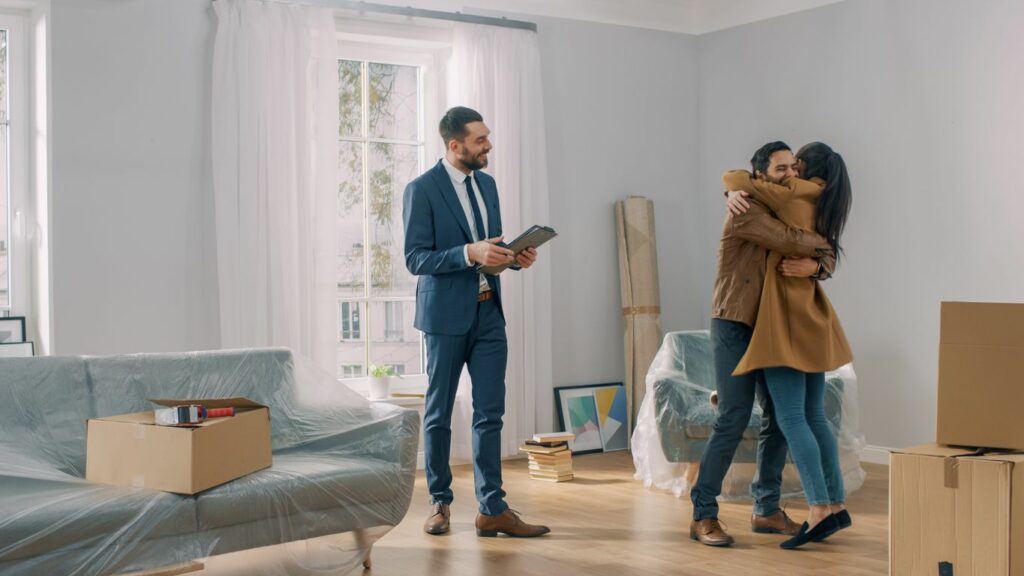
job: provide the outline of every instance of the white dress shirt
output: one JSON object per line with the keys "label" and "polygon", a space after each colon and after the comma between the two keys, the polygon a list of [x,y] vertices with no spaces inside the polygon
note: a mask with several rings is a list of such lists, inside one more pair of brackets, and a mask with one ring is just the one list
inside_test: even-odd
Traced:
{"label": "white dress shirt", "polygon": [[[468,176],[452,165],[446,158],[442,158],[442,162],[449,176],[465,215],[474,241],[478,241],[488,238],[488,213],[479,188],[479,184],[475,179],[475,172],[470,172],[469,176],[473,178],[473,189],[481,215],[484,228],[483,232],[477,230],[465,180]],[[485,276],[482,272],[479,276],[480,280],[480,292],[484,292],[490,289]],[[467,266],[474,266],[469,257],[467,244],[464,248],[464,256]]]}

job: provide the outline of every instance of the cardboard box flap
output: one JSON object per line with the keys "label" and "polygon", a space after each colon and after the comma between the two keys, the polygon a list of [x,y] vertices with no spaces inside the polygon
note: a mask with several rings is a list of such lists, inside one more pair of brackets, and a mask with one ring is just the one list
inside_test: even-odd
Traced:
{"label": "cardboard box flap", "polygon": [[892,453],[912,455],[929,456],[943,458],[953,458],[976,455],[979,452],[975,449],[959,447],[947,446],[936,444],[926,444],[908,448],[898,449],[894,449]]}
{"label": "cardboard box flap", "polygon": [[140,424],[155,425],[155,420],[154,413],[150,411],[136,413],[122,414],[108,416],[95,418],[95,420],[99,420],[113,422],[133,423]]}
{"label": "cardboard box flap", "polygon": [[1014,464],[1024,464],[1024,453],[1020,452],[996,452],[994,453],[989,453],[976,456],[970,456],[969,458],[973,460],[982,460],[1000,462],[1004,462]]}
{"label": "cardboard box flap", "polygon": [[1024,304],[953,302],[941,302],[941,313],[940,344],[997,346],[1004,347],[1024,347]]}
{"label": "cardboard box flap", "polygon": [[208,408],[222,408],[226,407],[247,408],[264,408],[266,406],[243,397],[236,397],[232,398],[200,399],[148,399],[148,401],[159,406],[170,407],[181,405],[197,404],[202,405]]}

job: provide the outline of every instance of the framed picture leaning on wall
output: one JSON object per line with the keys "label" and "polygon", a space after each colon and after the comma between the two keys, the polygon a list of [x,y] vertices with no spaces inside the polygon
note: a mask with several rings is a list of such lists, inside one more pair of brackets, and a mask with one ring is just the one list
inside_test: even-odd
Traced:
{"label": "framed picture leaning on wall", "polygon": [[615,451],[628,449],[627,407],[624,385],[620,383],[613,383],[558,387],[554,389],[557,410],[561,429],[575,434],[577,438],[569,443],[571,451],[575,454]]}
{"label": "framed picture leaning on wall", "polygon": [[25,317],[0,317],[0,344],[5,343],[22,343],[26,341]]}
{"label": "framed picture leaning on wall", "polygon": [[30,357],[34,356],[34,342],[18,342],[16,343],[0,343],[0,358]]}

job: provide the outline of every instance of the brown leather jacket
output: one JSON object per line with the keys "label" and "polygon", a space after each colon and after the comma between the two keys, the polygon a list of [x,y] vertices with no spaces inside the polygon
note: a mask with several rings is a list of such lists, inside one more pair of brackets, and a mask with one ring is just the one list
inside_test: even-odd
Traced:
{"label": "brown leather jacket", "polygon": [[744,214],[737,216],[727,216],[724,224],[718,257],[718,267],[713,298],[712,317],[740,322],[753,327],[756,319],[764,282],[767,254],[769,250],[788,256],[817,258],[821,265],[816,279],[823,280],[829,278],[834,270],[835,262],[832,250],[825,238],[817,234],[789,227],[774,216],[763,204],[749,198],[750,209]]}

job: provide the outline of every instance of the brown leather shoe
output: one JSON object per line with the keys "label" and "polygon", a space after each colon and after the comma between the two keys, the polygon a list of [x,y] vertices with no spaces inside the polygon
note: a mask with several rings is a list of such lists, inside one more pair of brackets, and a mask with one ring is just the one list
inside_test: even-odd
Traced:
{"label": "brown leather shoe", "polygon": [[450,509],[449,504],[437,502],[433,504],[433,509],[431,514],[424,523],[424,532],[433,535],[440,535],[448,533],[450,529]]}
{"label": "brown leather shoe", "polygon": [[724,531],[717,518],[707,518],[705,519],[691,521],[690,534],[690,538],[708,546],[723,547],[729,546],[734,543],[734,539]]}
{"label": "brown leather shoe", "polygon": [[540,536],[551,532],[548,527],[540,525],[531,525],[523,522],[517,513],[509,508],[501,514],[492,516],[478,513],[475,523],[478,537],[496,537],[499,532],[512,537],[527,538]]}
{"label": "brown leather shoe", "polygon": [[790,519],[783,509],[778,512],[769,516],[752,515],[751,522],[752,531],[756,533],[773,534],[778,534],[794,536],[800,531],[801,525],[796,523]]}

